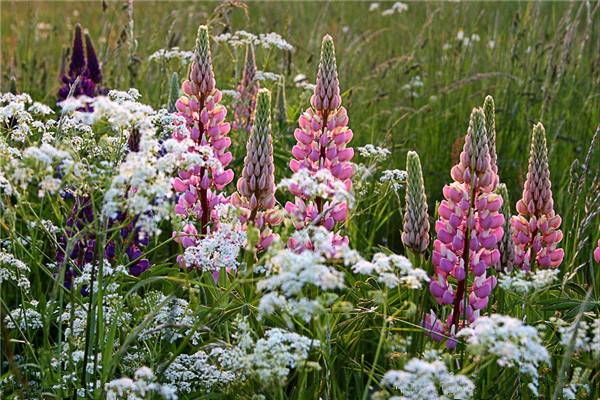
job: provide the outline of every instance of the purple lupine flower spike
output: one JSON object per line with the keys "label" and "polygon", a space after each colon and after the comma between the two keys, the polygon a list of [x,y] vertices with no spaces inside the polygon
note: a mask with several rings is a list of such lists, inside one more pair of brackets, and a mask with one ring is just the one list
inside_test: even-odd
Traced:
{"label": "purple lupine flower spike", "polygon": [[253,113],[256,107],[256,98],[260,85],[257,79],[257,70],[253,45],[249,44],[246,49],[244,68],[242,80],[238,86],[238,90],[240,97],[235,107],[233,128],[236,130],[245,130],[250,133],[254,117]]}
{"label": "purple lupine flower spike", "polygon": [[76,24],[74,33],[70,65],[69,66],[69,77],[76,77],[82,74],[85,70],[86,63],[85,58],[83,39],[82,29],[80,24]]}
{"label": "purple lupine flower spike", "polygon": [[[58,92],[58,98],[59,102],[65,100],[72,91],[73,97],[85,96],[92,97],[103,94],[107,91],[100,86],[102,78],[101,69],[94,49],[88,33],[85,34],[85,51],[81,25],[77,24],[75,29],[70,63],[68,73],[65,75],[61,68],[61,75],[60,79],[62,84]],[[74,82],[78,82],[77,86],[73,88]],[[81,110],[84,111],[92,111],[90,110]]]}
{"label": "purple lupine flower spike", "polygon": [[[183,96],[175,103],[179,114],[185,121],[189,138],[183,130],[176,130],[172,137],[179,141],[191,139],[195,145],[189,147],[188,152],[195,155],[199,153],[204,155],[204,164],[195,165],[188,169],[179,171],[179,176],[173,180],[173,186],[178,195],[178,200],[175,210],[178,215],[190,219],[181,232],[174,232],[173,236],[185,248],[196,245],[200,239],[210,231],[218,229],[218,216],[213,212],[216,206],[228,202],[221,191],[233,180],[234,174],[231,169],[226,169],[232,159],[232,154],[228,151],[231,141],[228,135],[230,131],[230,124],[224,120],[228,110],[221,104],[222,94],[216,87],[212,63],[208,30],[206,26],[199,27],[194,55],[188,78],[182,84]],[[177,259],[183,266],[183,256]],[[199,230],[194,225],[195,221],[199,222]]]}
{"label": "purple lupine flower spike", "polygon": [[88,32],[85,32],[85,44],[86,54],[87,74],[90,79],[96,84],[100,84],[102,81],[102,75],[99,62],[90,36]]}
{"label": "purple lupine flower spike", "polygon": [[[351,188],[351,177],[353,173],[353,168],[350,161],[355,153],[348,145],[354,133],[348,128],[348,116],[345,108],[341,106],[341,99],[337,71],[334,45],[331,36],[327,35],[322,40],[321,56],[317,76],[317,81],[311,100],[311,107],[302,114],[299,119],[299,126],[294,133],[297,143],[292,150],[294,158],[290,162],[290,168],[295,173],[302,169],[307,169],[313,175],[324,169],[328,170],[335,181],[342,182],[348,192]],[[314,202],[301,193],[292,191],[296,198],[295,203],[288,202],[285,207],[286,211],[303,223],[295,225],[299,229],[308,224],[317,223],[324,226],[330,230],[334,230],[336,224],[346,220],[348,206],[343,200],[332,205],[318,198]],[[347,242],[347,238],[336,236],[335,241],[342,243]],[[287,243],[293,248],[294,243]]]}
{"label": "purple lupine flower spike", "polygon": [[533,128],[531,142],[529,163],[527,176],[524,186],[522,198],[516,204],[518,215],[512,217],[511,221],[513,230],[512,234],[516,252],[516,263],[522,270],[530,270],[535,262],[541,268],[557,268],[561,263],[564,256],[564,250],[556,247],[562,239],[563,235],[560,229],[561,217],[554,211],[547,151],[545,130],[542,124],[538,123]]}
{"label": "purple lupine flower spike", "polygon": [[[452,338],[445,343],[449,349],[456,345],[453,335],[460,329],[477,318],[481,310],[487,306],[489,295],[496,285],[496,277],[487,275],[487,270],[497,264],[500,258],[498,244],[503,236],[504,217],[500,212],[502,197],[492,191],[496,181],[496,175],[491,166],[485,126],[485,117],[482,109],[478,108],[471,113],[470,123],[458,164],[451,169],[451,176],[455,181],[443,189],[444,199],[438,209],[439,218],[435,225],[437,235],[432,256],[434,271],[430,284],[430,291],[439,305],[446,305],[450,307],[444,325],[433,313],[424,320],[424,326],[431,331],[432,339],[441,340],[440,333]],[[467,287],[469,273],[473,274],[472,285]]]}

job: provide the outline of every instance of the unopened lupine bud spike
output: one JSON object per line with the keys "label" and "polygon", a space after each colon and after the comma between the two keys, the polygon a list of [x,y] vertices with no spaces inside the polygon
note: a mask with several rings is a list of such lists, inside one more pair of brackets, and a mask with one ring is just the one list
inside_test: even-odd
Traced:
{"label": "unopened lupine bud spike", "polygon": [[485,126],[485,118],[483,109],[479,108],[474,108],[471,113],[467,133],[459,161],[451,170],[451,175],[454,180],[460,183],[473,184],[476,186],[492,186],[495,181],[495,175],[490,166],[490,159]]}
{"label": "unopened lupine bud spike", "polygon": [[85,34],[86,60],[87,72],[90,79],[96,84],[100,84],[102,81],[102,75],[99,62],[89,33],[86,30]]}
{"label": "unopened lupine bud spike", "polygon": [[173,73],[171,77],[169,95],[167,106],[167,110],[171,113],[177,112],[176,103],[180,96],[179,78],[176,72]]}
{"label": "unopened lupine bud spike", "polygon": [[245,214],[248,220],[256,224],[261,231],[261,240],[258,246],[258,250],[263,250],[272,242],[273,236],[268,225],[274,225],[278,218],[264,218],[274,212],[275,200],[274,162],[271,129],[271,93],[266,89],[260,89],[257,96],[255,118],[246,148],[247,153],[244,159],[244,164],[242,175],[239,179],[237,185],[239,195],[233,196],[233,201],[236,206],[246,210]]}
{"label": "unopened lupine bud spike", "polygon": [[76,24],[75,29],[73,40],[71,58],[69,69],[69,77],[76,77],[80,75],[84,72],[85,64],[85,59],[82,29],[80,24]]}
{"label": "unopened lupine bud spike", "polygon": [[199,28],[196,41],[196,46],[193,58],[193,62],[190,71],[190,81],[194,82],[197,86],[198,94],[205,96],[210,95],[215,87],[215,79],[212,66],[212,58],[211,54],[208,27],[202,24]]}
{"label": "unopened lupine bud spike", "polygon": [[511,215],[509,194],[507,187],[504,183],[500,183],[496,189],[496,193],[502,197],[503,201],[501,210],[505,220],[503,227],[504,233],[499,245],[500,256],[500,261],[495,266],[497,271],[512,272],[515,262],[515,250],[511,235],[510,236],[511,228]]}
{"label": "unopened lupine bud spike", "polygon": [[489,152],[490,156],[490,161],[491,167],[495,174],[499,173],[498,172],[497,160],[496,139],[495,109],[495,104],[492,96],[487,95],[485,99],[483,108],[485,115],[485,124],[488,141]]}
{"label": "unopened lupine bud spike", "polygon": [[429,228],[428,209],[420,160],[418,154],[413,151],[409,151],[407,155],[407,178],[406,199],[403,231],[402,238],[403,244],[418,253],[424,253],[429,245]]}
{"label": "unopened lupine bud spike", "polygon": [[559,228],[561,223],[561,217],[554,212],[545,130],[542,124],[538,123],[533,128],[532,132],[527,176],[524,186],[522,198],[518,201],[516,206],[518,215],[512,217],[513,239],[515,244],[516,264],[525,270],[530,270],[535,263],[541,268],[555,268],[560,265],[564,256],[564,250],[556,247],[562,239],[562,232]]}
{"label": "unopened lupine bud spike", "polygon": [[335,110],[341,106],[341,101],[335,54],[335,49],[333,41],[330,35],[326,35],[323,39],[315,89],[311,101],[312,106],[317,110],[324,111]]}

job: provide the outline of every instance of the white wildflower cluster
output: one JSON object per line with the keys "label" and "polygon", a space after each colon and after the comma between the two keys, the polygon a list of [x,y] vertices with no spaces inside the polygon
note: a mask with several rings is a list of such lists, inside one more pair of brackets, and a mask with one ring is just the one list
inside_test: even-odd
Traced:
{"label": "white wildflower cluster", "polygon": [[381,382],[382,386],[393,393],[397,392],[401,395],[390,397],[390,399],[422,400],[438,399],[441,400],[468,399],[472,398],[475,386],[469,378],[463,375],[455,375],[449,371],[446,366],[441,360],[435,358],[439,357],[435,352],[429,355],[426,355],[424,360],[415,358],[409,360],[402,370],[391,370],[385,373]]}
{"label": "white wildflower cluster", "polygon": [[277,328],[267,329],[264,337],[255,341],[254,335],[245,319],[238,319],[235,332],[232,336],[233,344],[229,345],[212,345],[191,355],[183,354],[178,355],[164,373],[164,380],[181,394],[222,390],[231,385],[241,384],[250,379],[255,379],[262,385],[283,385],[291,370],[301,367],[308,358],[311,349],[320,347],[320,343],[296,333]]}
{"label": "white wildflower cluster", "polygon": [[372,144],[368,144],[357,148],[360,155],[365,158],[369,158],[381,161],[385,160],[391,153],[391,151],[384,147],[375,146]]}
{"label": "white wildflower cluster", "polygon": [[[102,211],[104,215],[114,218],[119,211],[131,215],[138,216],[138,225],[142,231],[149,235],[157,235],[161,233],[158,227],[161,221],[170,219],[173,205],[170,200],[173,196],[171,177],[184,160],[184,156],[187,152],[185,141],[181,143],[173,139],[169,139],[163,143],[162,149],[159,141],[154,137],[155,132],[149,131],[140,135],[139,151],[128,153],[124,161],[118,166],[118,174],[113,176],[110,188],[105,192]],[[165,150],[165,154],[161,154],[161,150]]]}
{"label": "white wildflower cluster", "polygon": [[0,249],[0,287],[5,282],[12,282],[25,291],[28,292],[30,288],[30,282],[28,279],[28,275],[30,271],[29,267],[25,263],[18,259],[12,254]]}
{"label": "white wildflower cluster", "polygon": [[[302,231],[293,238],[301,243],[307,241],[313,244],[313,249],[297,253],[288,249],[274,250],[264,265],[256,267],[256,272],[265,272],[266,276],[257,283],[257,289],[265,293],[261,299],[258,306],[260,317],[282,311],[286,314],[299,317],[308,323],[314,316],[323,312],[326,306],[330,305],[337,296],[334,291],[345,288],[343,273],[327,263],[328,259],[338,256],[343,256],[332,244],[331,233],[321,227],[311,229],[312,234],[307,231]],[[319,293],[315,296],[309,296],[309,292],[314,294],[316,288]],[[306,240],[299,235],[311,235]],[[346,256],[350,257],[350,252],[348,248]]]}
{"label": "white wildflower cluster", "polygon": [[[191,331],[194,327],[195,320],[194,313],[187,300],[180,298],[168,297],[158,291],[154,291],[149,293],[145,296],[143,301],[144,305],[150,312],[155,314],[151,324],[139,334],[140,339],[145,340],[165,340],[172,343],[186,336],[190,336],[190,341],[193,345],[197,345],[200,337],[198,331],[192,333]],[[156,310],[158,304],[158,309]]]}
{"label": "white wildflower cluster", "polygon": [[148,58],[149,61],[156,61],[158,62],[163,61],[168,62],[172,60],[177,60],[182,64],[191,62],[193,58],[194,54],[192,51],[184,51],[179,49],[179,47],[173,47],[169,49],[160,49],[151,54]]}
{"label": "white wildflower cluster", "polygon": [[519,270],[510,274],[504,274],[499,277],[499,286],[505,290],[509,290],[522,295],[526,295],[532,293],[539,292],[549,287],[557,281],[560,270],[558,269],[540,269],[534,272]]}
{"label": "white wildflower cluster", "polygon": [[17,142],[25,142],[26,138],[31,134],[31,130],[30,125],[33,121],[33,117],[27,109],[27,105],[32,103],[31,97],[27,94],[20,94],[16,95],[11,93],[2,93],[0,96],[0,126],[3,126],[9,129],[11,135],[11,139]]}
{"label": "white wildflower cluster", "polygon": [[36,310],[38,306],[38,301],[32,300],[21,304],[24,305],[13,310],[4,318],[4,322],[7,328],[12,329],[18,328],[23,331],[39,329],[43,327],[42,315]]}
{"label": "white wildflower cluster", "polygon": [[335,178],[328,169],[320,169],[314,174],[307,169],[303,168],[293,174],[291,178],[282,179],[277,186],[279,188],[284,188],[296,195],[300,195],[306,198],[320,198],[326,200],[331,200],[332,204],[344,202],[351,208],[354,202],[354,197],[352,193],[348,191],[344,183]]}
{"label": "white wildflower cluster", "polygon": [[574,323],[570,323],[558,318],[551,318],[550,320],[557,328],[560,334],[560,344],[567,349],[573,346],[573,351],[578,352],[587,353],[596,359],[600,360],[600,315],[595,315],[588,318],[583,317],[578,324]]}
{"label": "white wildflower cluster", "polygon": [[157,395],[164,399],[171,400],[177,400],[177,396],[174,388],[167,385],[162,385],[156,382],[156,378],[153,372],[150,368],[144,366],[136,371],[133,379],[125,377],[113,380],[105,384],[106,398],[109,400],[126,399],[131,400],[139,400],[144,399],[153,394]]}
{"label": "white wildflower cluster", "polygon": [[[151,106],[138,102],[140,95],[137,89],[130,89],[127,92],[114,90],[109,91],[108,96],[99,96],[92,98],[81,96],[76,98],[70,97],[59,104],[65,114],[73,113],[74,119],[91,126],[99,121],[105,121],[116,131],[135,129],[143,131],[155,128],[150,117],[155,116],[155,112]],[[81,109],[93,111],[76,111]]]}
{"label": "white wildflower cluster", "polygon": [[372,275],[376,277],[377,281],[389,288],[394,288],[401,286],[410,289],[421,289],[424,283],[428,283],[429,279],[426,272],[419,268],[414,268],[410,261],[404,256],[394,254],[388,255],[381,253],[375,253],[371,261],[361,259],[352,266],[352,271],[357,274],[368,275]]}
{"label": "white wildflower cluster", "polygon": [[536,328],[523,324],[520,320],[507,316],[493,314],[489,316],[480,317],[470,326],[459,331],[456,337],[466,339],[468,350],[476,355],[496,357],[498,366],[505,368],[517,368],[520,373],[528,376],[531,380],[527,387],[537,396],[538,392],[538,369],[541,364],[550,364],[550,356],[543,344]]}
{"label": "white wildflower cluster", "polygon": [[260,46],[266,49],[276,48],[281,50],[293,52],[295,48],[278,34],[274,32],[268,33],[262,33],[257,35],[246,31],[241,30],[233,33],[226,33],[215,36],[214,40],[218,42],[225,43],[233,47],[240,47],[252,44],[256,46]]}
{"label": "white wildflower cluster", "polygon": [[241,249],[245,247],[247,243],[247,233],[235,224],[227,223],[221,223],[219,229],[211,232],[194,246],[187,247],[184,254],[185,266],[197,268],[203,271],[218,271],[224,268],[236,270],[239,264],[238,257]]}
{"label": "white wildflower cluster", "polygon": [[388,183],[397,191],[401,189],[404,185],[406,181],[407,177],[407,173],[403,170],[394,169],[392,170],[384,170],[379,180],[382,183]]}
{"label": "white wildflower cluster", "polygon": [[177,393],[182,394],[192,393],[201,391],[206,392],[217,389],[221,389],[237,381],[239,377],[236,371],[231,371],[223,370],[215,363],[211,362],[210,355],[203,351],[199,351],[193,354],[179,354],[164,372],[163,377],[164,381],[170,386],[176,388]]}
{"label": "white wildflower cluster", "polygon": [[256,79],[260,81],[272,81],[276,82],[280,81],[281,77],[281,75],[275,73],[264,71],[260,71],[260,70],[256,72]]}
{"label": "white wildflower cluster", "polygon": [[12,172],[11,180],[13,185],[25,190],[32,184],[37,184],[38,196],[43,197],[47,194],[56,194],[64,185],[64,176],[71,174],[78,178],[82,177],[87,173],[86,168],[83,164],[74,161],[70,153],[55,147],[47,143],[44,143],[39,146],[31,146],[24,150],[22,154],[22,159],[13,159],[8,167]]}
{"label": "white wildflower cluster", "polygon": [[[408,10],[408,6],[404,3],[400,2],[395,2],[390,8],[383,11],[382,11],[381,15],[384,16],[388,16],[402,13]],[[374,4],[376,3],[371,3]]]}

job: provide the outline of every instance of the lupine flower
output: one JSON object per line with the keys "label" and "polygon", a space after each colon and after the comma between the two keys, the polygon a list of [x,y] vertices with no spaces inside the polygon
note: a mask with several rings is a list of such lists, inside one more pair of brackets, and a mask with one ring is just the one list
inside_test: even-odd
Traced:
{"label": "lupine flower", "polygon": [[533,128],[527,177],[524,186],[522,199],[518,201],[516,206],[518,215],[511,217],[512,233],[516,254],[515,259],[517,265],[524,270],[531,270],[536,260],[540,268],[555,268],[559,266],[564,256],[564,250],[556,247],[563,237],[562,232],[559,228],[561,223],[561,217],[554,212],[547,150],[545,129],[542,124],[538,123]]}
{"label": "lupine flower", "polygon": [[[431,331],[432,339],[441,340],[441,333],[452,338],[445,344],[451,349],[457,344],[453,338],[456,331],[475,320],[488,303],[489,295],[496,285],[496,277],[487,275],[487,269],[499,262],[500,254],[497,248],[503,234],[504,217],[499,211],[502,205],[502,197],[491,190],[497,177],[491,167],[485,125],[485,117],[482,108],[477,108],[472,111],[468,130],[459,163],[452,168],[451,173],[454,182],[444,187],[443,192],[445,198],[439,206],[439,218],[434,227],[437,233],[432,258],[434,273],[430,283],[430,291],[439,305],[452,305],[452,310],[443,324],[433,313],[425,317],[424,326]],[[474,275],[471,286],[467,287],[469,271]],[[465,299],[469,299],[465,310]]]}
{"label": "lupine flower", "polygon": [[255,224],[261,231],[260,241],[258,245],[259,250],[264,250],[273,242],[274,236],[269,227],[281,223],[281,218],[278,212],[274,209],[276,201],[274,195],[275,189],[273,151],[271,129],[271,94],[266,88],[258,91],[254,123],[247,144],[242,174],[237,183],[238,192],[233,194],[230,200],[232,204],[242,209],[242,221]]}
{"label": "lupine flower", "polygon": [[509,196],[507,188],[505,184],[501,183],[496,187],[496,193],[502,197],[503,201],[501,211],[504,217],[505,222],[504,223],[503,229],[506,234],[504,234],[501,241],[499,242],[500,260],[495,266],[497,271],[512,272],[515,262],[515,252],[514,243],[509,233],[511,230],[511,214]]}
{"label": "lupine flower", "polygon": [[[347,146],[353,136],[352,132],[348,127],[348,116],[345,108],[341,106],[341,99],[336,65],[334,44],[332,38],[328,35],[323,38],[320,61],[317,76],[317,82],[311,100],[311,108],[307,109],[299,118],[299,126],[293,134],[298,142],[291,151],[294,157],[290,162],[290,167],[294,173],[306,168],[311,174],[317,174],[319,170],[328,169],[335,180],[344,184],[347,191],[350,191],[353,168],[350,162],[354,154],[353,149]],[[330,203],[317,198],[313,204],[300,194],[296,194],[296,203],[287,203],[285,208],[292,215],[304,214],[304,220],[311,224],[323,225],[330,230],[334,229],[336,223],[346,221],[348,205],[344,202]]]}
{"label": "lupine flower", "polygon": [[403,244],[418,253],[424,253],[429,244],[429,224],[427,200],[424,187],[422,171],[419,157],[417,153],[413,151],[409,151],[407,155],[407,180],[406,199],[403,231],[402,236],[402,240]]}
{"label": "lupine flower", "polygon": [[[81,27],[78,23],[75,28],[71,57],[68,73],[61,72],[60,78],[62,85],[58,93],[58,97],[59,101],[64,101],[73,89],[73,97],[83,96],[94,97],[98,95],[105,94],[106,90],[101,87],[102,77],[100,65],[93,46],[89,33],[85,32],[85,50],[84,47],[84,40]],[[77,86],[72,88],[78,77],[79,79]]]}
{"label": "lupine flower", "polygon": [[[96,251],[96,235],[88,232],[85,228],[94,224],[96,216],[89,196],[76,196],[74,200],[72,210],[67,220],[64,234],[58,238],[58,246],[56,250],[56,260],[59,268],[64,263],[67,256],[65,252],[70,249],[68,256],[70,263],[65,263],[64,287],[71,288],[73,280],[83,269],[85,265],[94,262]],[[148,238],[133,221],[120,228],[120,237],[125,245],[125,253],[130,262],[129,273],[134,276],[138,276],[150,267],[150,261],[143,257],[142,249],[148,245]],[[104,258],[108,260],[114,260],[117,255],[116,251],[117,247],[115,241],[109,241],[104,250]],[[126,214],[119,213],[116,218],[109,219],[109,227],[119,227],[126,219]]]}
{"label": "lupine flower", "polygon": [[179,177],[174,179],[173,186],[178,195],[176,213],[181,216],[194,219],[200,222],[199,230],[189,222],[181,233],[174,232],[174,236],[185,248],[197,244],[199,237],[198,233],[205,235],[212,229],[216,229],[215,222],[218,216],[214,210],[218,204],[226,203],[227,199],[219,192],[233,180],[233,171],[226,168],[232,159],[232,154],[227,150],[231,143],[229,136],[230,124],[224,121],[228,110],[220,104],[222,93],[217,89],[212,66],[208,28],[200,25],[193,60],[188,77],[182,85],[183,96],[175,103],[180,116],[184,117],[188,130],[174,130],[173,137],[179,141],[192,140],[193,144],[188,151],[189,158],[196,158],[197,162],[191,168],[180,170]]}
{"label": "lupine flower", "polygon": [[485,116],[485,124],[488,141],[488,145],[490,157],[490,164],[492,171],[496,174],[496,178],[495,187],[499,182],[497,161],[496,142],[495,110],[495,106],[494,101],[492,97],[488,95],[485,99],[483,108]]}
{"label": "lupine flower", "polygon": [[257,76],[257,69],[255,61],[254,46],[250,44],[246,46],[246,53],[242,80],[238,86],[238,91],[241,97],[237,100],[234,115],[233,129],[238,130],[244,130],[249,133],[251,130],[254,117],[253,114],[256,107],[256,98],[260,85]]}

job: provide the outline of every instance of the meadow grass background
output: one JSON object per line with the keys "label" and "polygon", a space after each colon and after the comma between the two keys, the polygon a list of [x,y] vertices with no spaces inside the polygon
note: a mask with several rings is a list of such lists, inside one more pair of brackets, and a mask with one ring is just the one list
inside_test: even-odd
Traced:
{"label": "meadow grass background", "polygon": [[[496,311],[519,317],[526,315],[532,324],[561,313],[572,318],[579,312],[587,289],[591,287],[590,302],[583,305],[586,310],[598,310],[600,295],[600,270],[590,262],[592,249],[598,237],[598,183],[586,180],[578,190],[568,192],[574,158],[583,163],[600,117],[600,3],[523,3],[511,2],[409,3],[407,12],[382,17],[381,11],[393,5],[382,1],[378,10],[369,12],[370,3],[348,2],[254,2],[248,3],[134,2],[134,22],[135,48],[127,41],[129,24],[126,2],[1,2],[1,92],[9,89],[11,77],[15,77],[19,91],[30,93],[34,99],[53,105],[58,87],[58,74],[63,50],[69,46],[74,25],[77,21],[90,31],[103,65],[105,87],[124,90],[135,86],[142,94],[142,101],[158,108],[167,102],[168,82],[173,71],[184,77],[187,66],[174,61],[168,64],[147,61],[150,54],[161,48],[176,47],[192,51],[198,25],[209,23],[213,34],[243,30],[255,33],[278,32],[297,49],[292,54],[256,50],[259,69],[286,75],[289,123],[275,129],[278,178],[291,175],[287,165],[294,139],[292,134],[299,113],[308,107],[309,93],[293,84],[294,75],[305,74],[314,83],[321,39],[326,32],[334,36],[343,103],[348,109],[355,147],[369,143],[387,147],[393,152],[384,167],[404,169],[406,152],[413,149],[420,154],[431,216],[443,186],[450,181],[449,172],[460,152],[471,109],[482,104],[486,94],[492,95],[496,103],[497,148],[500,179],[508,185],[512,207],[520,196],[527,169],[531,125],[540,120],[546,128],[556,211],[563,216],[565,259],[562,267],[565,284],[548,295],[541,294],[524,309],[517,296],[509,299],[498,293]],[[359,198],[348,227],[351,245],[367,255],[381,245],[402,253],[400,237],[402,211],[397,197],[368,192]],[[339,326],[340,337],[357,332],[374,336],[355,343],[336,343],[354,354],[371,354],[376,344],[380,315],[366,315]],[[213,43],[213,59],[218,88],[235,89],[240,72],[242,54],[232,53],[228,47]],[[364,386],[364,365],[340,366],[333,394]],[[213,302],[230,310],[232,314],[211,315],[210,325],[216,327],[251,299],[226,299],[224,295]],[[560,364],[556,363],[542,374],[545,395],[552,392]],[[591,153],[584,176],[598,176],[600,162],[599,151]],[[235,166],[239,170],[246,138],[233,136],[232,150],[236,156]],[[513,375],[503,375],[505,396],[516,397],[518,384],[507,382]],[[466,46],[456,39],[460,30],[469,38],[476,34],[481,39]],[[496,380],[486,380],[480,389],[485,393],[493,393]],[[429,294],[424,291],[420,298],[422,309],[428,309]],[[345,354],[334,354],[326,365],[336,365],[336,357],[343,361]],[[423,86],[405,88],[419,77]],[[291,393],[289,397],[303,398],[303,393]]]}

